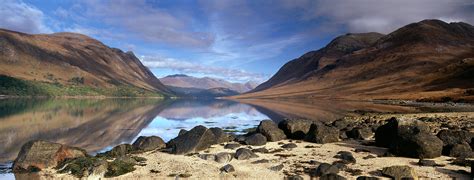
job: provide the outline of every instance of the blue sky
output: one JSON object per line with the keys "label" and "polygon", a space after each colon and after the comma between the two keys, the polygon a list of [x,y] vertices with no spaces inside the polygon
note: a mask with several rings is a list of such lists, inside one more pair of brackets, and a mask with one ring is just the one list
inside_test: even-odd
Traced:
{"label": "blue sky", "polygon": [[4,28],[29,33],[75,32],[85,34],[97,39],[112,47],[116,47],[126,51],[132,50],[141,60],[148,67],[159,77],[179,73],[200,77],[206,76],[224,79],[234,82],[256,81],[261,82],[267,80],[285,63],[309,51],[321,48],[336,36],[350,32],[373,32],[388,33],[408,23],[434,18],[449,21],[462,21],[474,24],[474,4],[472,0],[401,0],[397,1],[379,0],[250,0],[172,0],[168,1],[152,0],[62,0],[1,0],[0,15],[0,28]]}

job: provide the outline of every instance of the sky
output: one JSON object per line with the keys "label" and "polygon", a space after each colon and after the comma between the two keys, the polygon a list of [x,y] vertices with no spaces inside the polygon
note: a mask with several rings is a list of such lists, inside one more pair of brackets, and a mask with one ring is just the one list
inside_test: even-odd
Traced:
{"label": "sky", "polygon": [[73,32],[84,34],[97,39],[109,46],[119,48],[125,51],[133,51],[142,62],[146,66],[158,77],[174,74],[185,74],[198,77],[211,77],[223,79],[233,82],[245,82],[249,81],[262,82],[271,77],[285,63],[302,55],[307,52],[321,48],[337,36],[348,33],[377,32],[387,34],[407,24],[427,19],[439,19],[449,22],[461,21],[474,24],[474,0],[468,0],[301,0],[163,0],[0,0],[0,28],[35,34],[40,33]]}

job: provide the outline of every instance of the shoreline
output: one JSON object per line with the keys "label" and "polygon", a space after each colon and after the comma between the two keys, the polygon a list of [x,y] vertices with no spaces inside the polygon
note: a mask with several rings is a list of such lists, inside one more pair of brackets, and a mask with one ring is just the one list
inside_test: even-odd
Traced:
{"label": "shoreline", "polygon": [[[430,178],[445,179],[450,178],[469,179],[470,168],[451,164],[455,158],[446,156],[431,158],[438,166],[422,166],[418,164],[420,159],[397,156],[393,157],[387,156],[388,148],[373,146],[374,140],[372,136],[366,140],[346,139],[338,142],[320,143],[307,142],[303,140],[286,139],[273,142],[267,142],[263,145],[247,145],[240,143],[240,147],[232,149],[223,148],[228,144],[234,144],[239,143],[232,140],[228,142],[219,143],[187,155],[179,155],[171,154],[165,149],[157,149],[145,152],[133,153],[127,156],[135,156],[147,159],[144,163],[138,163],[133,171],[113,178],[118,179],[153,179],[188,178],[192,179],[199,178],[248,179],[272,179],[283,179],[295,175],[308,180],[314,175],[310,174],[323,163],[334,164],[342,160],[336,157],[342,151],[350,152],[358,162],[352,163],[344,163],[344,169],[341,169],[337,175],[350,179],[355,179],[361,176],[367,176],[381,178],[387,177],[381,174],[381,169],[390,166],[400,165],[411,167],[419,179]],[[371,114],[352,116],[348,116],[343,119],[359,124],[369,121],[374,122],[382,121],[386,122],[388,118],[394,117],[401,119],[441,118],[446,121],[431,123],[430,119],[425,122],[433,129],[442,129],[443,124],[455,125],[472,132],[474,127],[474,112],[462,112],[434,113],[429,112],[425,113],[395,114]],[[258,157],[242,160],[233,158],[228,162],[220,163],[206,157],[222,153],[234,154],[238,148],[243,148],[253,150]],[[43,178],[77,179],[73,175],[66,173],[58,173],[56,169],[48,168],[36,175]],[[234,172],[227,173],[221,170],[225,164],[233,165]],[[297,147],[287,148],[282,148],[287,144],[293,144]],[[16,174],[16,176],[25,176],[25,174]],[[109,162],[118,158],[112,158]],[[267,149],[262,152],[262,148]],[[468,157],[468,161],[473,159]],[[456,122],[462,120],[464,122]]]}

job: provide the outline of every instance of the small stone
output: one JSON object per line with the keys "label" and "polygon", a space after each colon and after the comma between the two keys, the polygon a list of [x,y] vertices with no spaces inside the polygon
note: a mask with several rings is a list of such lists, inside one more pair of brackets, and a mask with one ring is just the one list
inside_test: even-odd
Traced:
{"label": "small stone", "polygon": [[287,143],[289,144],[285,144],[280,147],[284,148],[295,148],[298,146],[294,143]]}
{"label": "small stone", "polygon": [[269,163],[270,161],[266,159],[262,159],[260,160],[259,160],[251,162],[251,164],[258,164],[265,163]]}
{"label": "small stone", "polygon": [[230,164],[228,164],[219,169],[222,171],[228,173],[235,172],[235,168]]}
{"label": "small stone", "polygon": [[264,147],[261,148],[253,149],[252,148],[252,152],[259,153],[269,153],[269,150]]}
{"label": "small stone", "polygon": [[257,146],[261,146],[266,144],[267,142],[267,141],[266,137],[259,133],[256,133],[251,135],[247,137],[246,136],[245,143],[245,144],[250,145]]}
{"label": "small stone", "polygon": [[228,143],[230,144],[226,144],[224,147],[224,149],[235,149],[241,146],[240,144],[234,143]]}
{"label": "small stone", "polygon": [[212,154],[198,154],[197,156],[202,159],[205,160],[211,161],[215,161],[216,159],[216,155]]}
{"label": "small stone", "polygon": [[273,171],[279,171],[283,169],[284,167],[284,165],[282,164],[279,165],[270,167],[269,169]]}
{"label": "small stone", "polygon": [[329,174],[325,174],[320,177],[320,180],[346,180],[346,178],[335,173],[331,173]]}
{"label": "small stone", "polygon": [[231,161],[233,157],[234,156],[230,153],[224,152],[220,152],[222,153],[217,153],[215,156],[215,161],[219,163],[227,163]]}
{"label": "small stone", "polygon": [[438,166],[436,162],[432,160],[428,160],[420,159],[417,164],[421,166]]}
{"label": "small stone", "polygon": [[376,157],[372,155],[368,155],[365,157],[362,158],[366,160],[369,159],[376,158]]}
{"label": "small stone", "polygon": [[243,148],[239,148],[236,152],[234,156],[237,160],[244,160],[252,158],[254,158],[258,157],[257,155],[250,150],[248,149]]}
{"label": "small stone", "polygon": [[359,178],[358,176],[356,180],[378,180],[381,178],[366,176],[359,176]]}
{"label": "small stone", "polygon": [[356,159],[354,157],[351,152],[345,151],[339,151],[335,157],[336,158],[342,159],[344,161],[348,163],[356,163]]}
{"label": "small stone", "polygon": [[291,175],[284,178],[286,180],[303,180],[304,178],[298,175]]}
{"label": "small stone", "polygon": [[330,174],[332,173],[336,174],[340,171],[339,170],[336,166],[326,163],[321,163],[316,170],[310,173],[313,176],[321,176],[326,174]]}

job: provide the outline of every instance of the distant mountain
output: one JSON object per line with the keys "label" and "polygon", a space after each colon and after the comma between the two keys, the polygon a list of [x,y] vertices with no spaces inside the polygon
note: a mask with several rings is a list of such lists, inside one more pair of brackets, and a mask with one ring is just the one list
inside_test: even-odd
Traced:
{"label": "distant mountain", "polygon": [[182,74],[177,74],[173,75],[170,75],[160,79],[160,81],[171,89],[179,94],[184,94],[190,96],[215,96],[213,97],[221,96],[225,96],[236,95],[241,93],[246,92],[256,87],[257,84],[253,82],[248,82],[244,84],[240,83],[233,83],[220,79],[211,78],[207,77],[199,78],[186,75]]}
{"label": "distant mountain", "polygon": [[91,95],[124,96],[171,95],[171,91],[164,86],[139,60],[132,52],[124,52],[115,48],[111,48],[96,40],[84,35],[73,33],[62,33],[33,35],[1,29],[0,30],[0,94],[13,95],[48,95],[52,96],[63,95]]}
{"label": "distant mountain", "polygon": [[407,25],[387,35],[376,33],[350,34],[339,36],[322,49],[310,52],[285,64],[274,76],[248,93],[235,98],[267,98],[290,97],[308,98],[323,97],[358,99],[449,99],[453,98],[473,100],[474,76],[474,27],[466,23],[448,23],[437,20],[425,20],[420,22]]}

